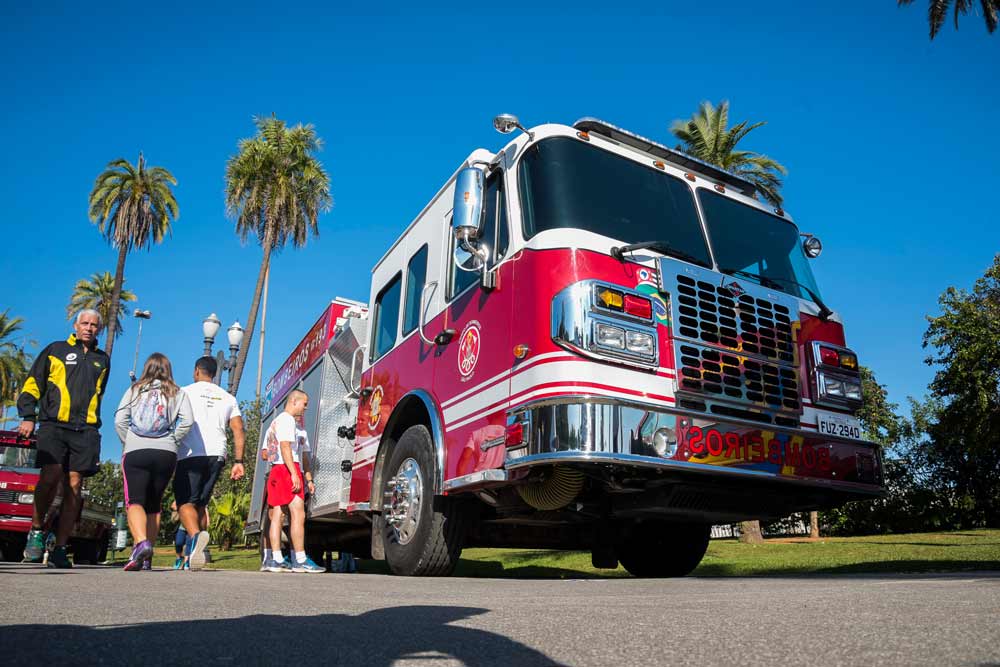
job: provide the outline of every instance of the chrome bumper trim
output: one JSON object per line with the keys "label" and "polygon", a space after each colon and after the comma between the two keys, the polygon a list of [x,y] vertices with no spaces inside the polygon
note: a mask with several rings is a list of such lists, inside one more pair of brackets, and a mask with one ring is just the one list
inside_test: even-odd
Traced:
{"label": "chrome bumper trim", "polygon": [[[793,435],[816,436],[818,432],[805,429],[799,429],[727,416],[722,416],[688,411],[681,408],[665,406],[661,403],[646,403],[640,400],[632,400],[620,398],[611,398],[598,395],[581,393],[582,394],[568,394],[553,398],[536,399],[515,405],[508,409],[508,415],[514,415],[544,407],[563,405],[586,404],[628,407],[702,420],[713,420],[733,425],[757,428]],[[850,444],[867,446],[875,450],[880,448],[878,444],[865,440],[856,440],[829,434],[822,434],[823,439]]]}
{"label": "chrome bumper trim", "polygon": [[882,494],[882,488],[874,485],[814,478],[791,478],[764,471],[733,468],[627,454],[614,454],[599,452],[573,451],[564,451],[541,454],[536,454],[507,460],[506,469],[513,470],[541,465],[565,463],[585,463],[611,465],[615,464],[709,475],[721,475],[803,485],[815,487],[819,486],[842,490],[850,490],[877,496]]}
{"label": "chrome bumper trim", "polygon": [[480,485],[487,483],[503,482],[507,480],[507,473],[501,469],[486,469],[444,481],[444,491],[452,491],[471,486]]}

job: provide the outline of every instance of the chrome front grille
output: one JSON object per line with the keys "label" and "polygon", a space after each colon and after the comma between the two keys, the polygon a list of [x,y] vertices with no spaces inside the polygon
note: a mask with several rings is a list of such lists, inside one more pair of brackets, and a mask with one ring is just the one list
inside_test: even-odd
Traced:
{"label": "chrome front grille", "polygon": [[17,498],[20,492],[16,491],[4,490],[0,492],[0,502],[9,503],[17,503]]}
{"label": "chrome front grille", "polygon": [[758,298],[746,293],[737,298],[726,287],[678,274],[675,285],[678,304],[678,333],[683,337],[742,353],[762,356],[769,359],[791,363],[795,361],[791,314],[789,307],[763,298]]}
{"label": "chrome front grille", "polygon": [[665,259],[660,262],[660,291],[669,293],[679,402],[686,408],[783,425],[797,424],[802,408],[795,327],[798,314],[798,303],[795,297],[763,287],[749,280],[735,280],[706,269],[692,267],[673,260]]}
{"label": "chrome front grille", "polygon": [[680,345],[681,356],[679,360],[679,384],[681,389],[712,395],[732,400],[751,403],[757,406],[780,410],[800,411],[799,389],[797,375],[793,369],[734,355],[703,347]]}

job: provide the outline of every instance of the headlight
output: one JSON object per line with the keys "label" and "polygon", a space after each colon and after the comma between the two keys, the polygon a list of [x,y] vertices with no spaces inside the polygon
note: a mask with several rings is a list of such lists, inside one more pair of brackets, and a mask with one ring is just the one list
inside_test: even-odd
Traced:
{"label": "headlight", "polygon": [[630,351],[653,357],[654,347],[654,340],[652,335],[645,333],[633,331],[627,331],[626,338],[626,348]]}
{"label": "headlight", "polygon": [[625,349],[625,333],[624,329],[601,323],[596,323],[596,339],[598,344],[610,348]]}
{"label": "headlight", "polygon": [[844,382],[838,379],[829,377],[824,377],[824,393],[830,396],[843,397],[845,396]]}
{"label": "headlight", "polygon": [[24,504],[33,504],[34,500],[34,493],[22,493],[18,495],[18,502]]}
{"label": "headlight", "polygon": [[843,382],[845,396],[850,399],[859,401],[862,400],[862,392],[860,383],[848,381]]}
{"label": "headlight", "polygon": [[653,436],[652,446],[658,455],[665,458],[671,458],[676,454],[677,448],[677,439],[675,430],[668,427],[663,427],[656,430]]}

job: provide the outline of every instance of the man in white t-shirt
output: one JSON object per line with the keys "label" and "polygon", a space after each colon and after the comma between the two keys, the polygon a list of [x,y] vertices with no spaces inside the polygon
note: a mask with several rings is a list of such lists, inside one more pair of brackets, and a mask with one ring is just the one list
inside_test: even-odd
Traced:
{"label": "man in white t-shirt", "polygon": [[[310,494],[315,492],[309,462],[310,445],[302,421],[308,405],[308,396],[300,390],[293,390],[287,398],[284,409],[272,422],[262,440],[261,458],[271,462],[272,466],[267,480],[267,500],[270,521],[269,538],[271,557],[265,560],[264,569],[271,572],[282,572],[286,571],[310,573],[325,572],[324,568],[315,564],[305,553],[305,491],[307,486]],[[286,512],[289,516],[289,526],[293,552],[290,564],[285,562],[280,549],[283,516]]]}
{"label": "man in white t-shirt", "polygon": [[234,431],[235,459],[230,475],[231,479],[238,480],[245,475],[243,462],[245,438],[243,421],[236,399],[212,381],[217,370],[217,363],[214,358],[206,356],[196,360],[194,371],[194,383],[182,388],[190,401],[194,415],[194,426],[180,444],[173,486],[181,524],[188,535],[186,546],[186,566],[196,570],[205,564],[204,550],[209,541],[207,508],[216,482],[225,464],[227,427]]}

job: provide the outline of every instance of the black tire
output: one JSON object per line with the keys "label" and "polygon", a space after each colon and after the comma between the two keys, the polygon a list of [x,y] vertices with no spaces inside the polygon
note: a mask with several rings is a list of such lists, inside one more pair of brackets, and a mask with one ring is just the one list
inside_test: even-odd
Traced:
{"label": "black tire", "polygon": [[21,562],[23,558],[23,553],[26,543],[26,534],[10,533],[0,541],[0,560],[7,562]]}
{"label": "black tire", "polygon": [[623,527],[623,533],[616,547],[616,554],[622,566],[633,576],[647,578],[681,577],[687,575],[697,567],[707,550],[711,528],[709,524],[693,524],[675,523],[659,520],[640,520]]}
{"label": "black tire", "polygon": [[72,541],[73,560],[74,564],[98,564],[99,546],[97,539],[94,540],[76,540]]}
{"label": "black tire", "polygon": [[464,536],[464,513],[461,505],[448,497],[434,497],[433,478],[435,471],[433,441],[427,427],[417,424],[406,430],[396,445],[385,468],[383,487],[377,493],[391,492],[393,480],[404,464],[415,465],[419,473],[420,487],[419,509],[414,513],[416,524],[412,532],[402,532],[388,523],[391,507],[383,503],[381,526],[386,560],[393,574],[408,576],[447,576],[454,570],[460,558]]}
{"label": "black tire", "polygon": [[95,564],[105,563],[107,561],[108,557],[110,534],[106,532],[97,542],[97,550]]}

